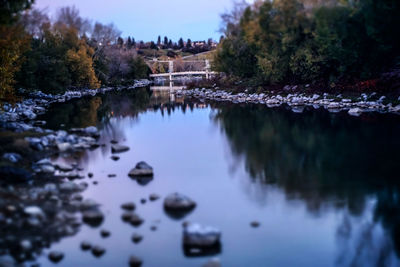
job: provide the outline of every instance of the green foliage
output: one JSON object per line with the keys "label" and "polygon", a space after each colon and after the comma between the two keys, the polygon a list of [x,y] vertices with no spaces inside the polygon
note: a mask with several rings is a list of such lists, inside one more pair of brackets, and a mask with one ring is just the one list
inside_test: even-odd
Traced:
{"label": "green foliage", "polygon": [[140,79],[147,78],[150,71],[149,67],[147,65],[143,59],[144,58],[139,57],[135,57],[131,59],[130,64],[130,73],[129,75],[131,79]]}
{"label": "green foliage", "polygon": [[23,11],[29,9],[34,2],[34,0],[0,0],[0,24],[3,25],[9,25],[14,23],[17,19],[19,14]]}
{"label": "green foliage", "polygon": [[[400,23],[400,2],[395,0],[361,0],[351,5],[346,1],[330,1],[328,5],[315,4],[313,8],[304,8],[303,2],[310,6],[309,1],[289,0],[275,0],[271,1],[258,1],[254,4],[240,11],[240,19],[226,21],[225,37],[220,45],[215,57],[215,69],[242,78],[248,78],[271,84],[278,83],[291,83],[321,81],[330,82],[355,78],[362,79],[372,78],[381,72],[399,62],[400,50],[400,38],[397,32],[397,28]],[[223,18],[236,16],[225,14]],[[236,9],[234,15],[239,14]]]}

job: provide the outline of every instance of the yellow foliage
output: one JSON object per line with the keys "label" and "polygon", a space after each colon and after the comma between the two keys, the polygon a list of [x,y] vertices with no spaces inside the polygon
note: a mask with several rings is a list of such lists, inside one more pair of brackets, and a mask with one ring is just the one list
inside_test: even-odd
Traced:
{"label": "yellow foliage", "polygon": [[66,54],[66,60],[67,64],[72,76],[74,77],[75,85],[79,87],[100,88],[100,83],[95,74],[93,66],[93,61],[91,55],[93,54],[93,50],[83,43],[81,43],[78,50],[74,49],[69,49]]}
{"label": "yellow foliage", "polygon": [[13,86],[15,82],[14,78],[15,74],[20,68],[22,64],[22,55],[28,48],[28,40],[27,36],[24,32],[20,27],[13,26],[0,26],[0,98],[8,100],[14,96]]}

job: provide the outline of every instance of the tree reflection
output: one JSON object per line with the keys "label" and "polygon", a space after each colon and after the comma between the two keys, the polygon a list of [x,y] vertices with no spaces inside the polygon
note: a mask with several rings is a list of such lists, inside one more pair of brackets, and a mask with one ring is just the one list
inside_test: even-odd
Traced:
{"label": "tree reflection", "polygon": [[[389,260],[392,249],[391,241],[385,240],[385,235],[379,240],[371,237],[381,225],[390,235],[398,255],[400,251],[400,205],[399,201],[400,183],[398,172],[400,141],[398,137],[400,133],[400,126],[398,116],[373,114],[357,118],[351,117],[346,114],[331,114],[327,112],[306,111],[302,114],[296,114],[285,108],[270,109],[257,105],[251,106],[225,105],[217,110],[213,118],[226,135],[232,152],[235,157],[244,159],[246,170],[257,183],[274,184],[285,191],[287,198],[303,200],[312,214],[318,214],[328,206],[348,212],[350,216],[359,217],[368,212],[373,215],[368,223],[362,224],[344,218],[339,227],[337,236],[338,240],[357,239],[356,250],[338,257],[338,264],[359,266],[372,256],[378,265]],[[372,198],[376,202],[371,208],[367,201]]]}

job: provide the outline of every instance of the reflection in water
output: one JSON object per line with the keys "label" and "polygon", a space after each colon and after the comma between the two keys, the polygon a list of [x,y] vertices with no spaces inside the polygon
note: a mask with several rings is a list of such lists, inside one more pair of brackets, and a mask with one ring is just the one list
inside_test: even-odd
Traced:
{"label": "reflection in water", "polygon": [[[326,210],[331,207],[346,211],[337,231],[338,246],[341,250],[336,264],[362,266],[373,262],[380,266],[389,264],[392,259],[392,242],[385,233],[380,233],[378,225],[382,225],[392,238],[398,256],[400,251],[400,242],[399,189],[400,181],[398,175],[400,141],[398,137],[400,133],[400,128],[396,118],[373,115],[367,117],[355,118],[340,114],[333,115],[326,112],[309,112],[299,115],[284,109],[278,110],[266,109],[260,106],[245,107],[231,105],[219,108],[214,118],[228,138],[232,152],[238,158],[244,158],[246,168],[251,177],[262,184],[275,184],[284,190],[288,199],[300,199],[306,203],[309,211],[317,216],[322,216]],[[357,218],[364,218],[361,223]]]}
{"label": "reflection in water", "polygon": [[[124,91],[102,96],[82,99],[54,107],[46,119],[50,127],[58,129],[61,122],[68,128],[96,125],[102,130],[101,142],[108,145],[95,152],[86,152],[78,156],[80,165],[89,168],[101,168],[105,158],[110,158],[110,140],[131,142],[134,132],[145,145],[136,144],[135,151],[129,151],[129,159],[138,154],[145,155],[158,165],[158,176],[150,183],[137,190],[146,190],[149,186],[162,194],[170,193],[177,184],[196,197],[195,187],[207,188],[196,195],[201,207],[188,216],[206,221],[213,220],[224,226],[223,230],[225,241],[235,232],[241,239],[223,243],[225,249],[214,252],[231,257],[223,262],[240,264],[244,261],[251,265],[263,265],[269,259],[272,265],[285,262],[278,253],[263,257],[263,253],[250,254],[254,259],[245,256],[246,247],[232,248],[233,243],[252,243],[254,252],[265,247],[265,255],[276,248],[288,258],[298,258],[303,260],[298,266],[307,266],[305,258],[315,257],[315,262],[326,262],[309,252],[318,249],[312,246],[319,243],[326,251],[321,257],[333,256],[330,265],[343,266],[397,266],[400,252],[400,210],[398,169],[400,142],[400,125],[397,117],[389,115],[369,114],[358,118],[350,117],[343,113],[333,114],[323,111],[306,111],[299,115],[285,108],[271,109],[258,105],[207,104],[193,100],[181,98],[172,99],[168,92],[142,89],[135,91]],[[251,234],[242,229],[241,217],[229,217],[229,211],[235,209],[244,215],[249,210],[256,210],[259,217],[269,226],[268,230],[276,233],[277,242],[272,242],[274,233],[269,233],[250,240]],[[306,213],[313,221],[333,222],[332,226],[318,225],[310,231],[310,219],[301,212],[303,205]],[[329,250],[329,235],[319,228],[334,230],[334,253]],[[212,124],[218,126],[220,130],[216,137],[204,129],[210,125],[209,116]],[[215,156],[227,144],[225,162]],[[172,171],[171,161],[182,173],[183,178]],[[294,213],[279,215],[273,212],[275,208]],[[290,243],[301,242],[305,247],[293,245],[297,251],[290,250]],[[175,259],[179,263],[191,266],[185,259]],[[237,193],[232,187],[237,181],[240,187]],[[298,226],[305,235],[299,235],[294,231]],[[287,225],[290,217],[293,222],[288,228],[280,225]],[[119,180],[122,188],[127,187],[124,180]],[[293,240],[297,235],[306,240]],[[242,195],[246,195],[251,202],[246,202]],[[288,233],[295,234],[281,241]],[[207,211],[200,208],[211,205]],[[164,235],[170,237],[170,232],[158,235]],[[224,209],[223,215],[217,207]],[[206,116],[207,125],[202,119]],[[118,173],[119,169],[110,169]],[[230,177],[224,181],[224,175]],[[160,237],[159,243],[165,241]]]}

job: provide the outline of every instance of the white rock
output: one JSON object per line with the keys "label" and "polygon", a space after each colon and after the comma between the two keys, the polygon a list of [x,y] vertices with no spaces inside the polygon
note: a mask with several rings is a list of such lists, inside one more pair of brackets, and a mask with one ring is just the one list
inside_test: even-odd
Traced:
{"label": "white rock", "polygon": [[348,113],[349,115],[356,116],[360,116],[363,111],[359,108],[353,108],[349,110]]}
{"label": "white rock", "polygon": [[191,246],[207,247],[215,245],[220,241],[221,231],[213,227],[207,226],[203,226],[199,224],[195,223],[189,223],[184,226],[183,239],[184,245]]}

